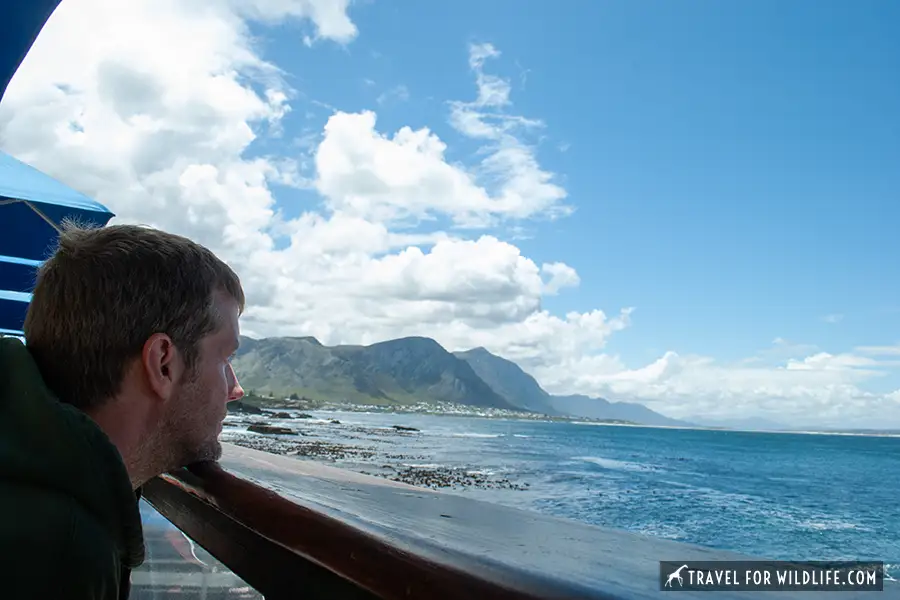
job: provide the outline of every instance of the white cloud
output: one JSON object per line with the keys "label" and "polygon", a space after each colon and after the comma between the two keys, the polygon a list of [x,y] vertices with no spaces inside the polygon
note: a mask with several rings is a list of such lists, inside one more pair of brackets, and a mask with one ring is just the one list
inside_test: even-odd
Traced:
{"label": "white cloud", "polygon": [[510,103],[509,98],[511,87],[508,81],[497,76],[484,73],[483,67],[486,60],[492,58],[498,58],[500,53],[492,44],[487,43],[483,44],[473,44],[470,48],[469,66],[476,73],[476,82],[478,90],[478,98],[473,105],[481,107],[501,107]]}
{"label": "white cloud", "polygon": [[877,360],[866,357],[858,349],[853,353],[834,355],[822,352],[769,364],[756,364],[752,361],[744,361],[740,364],[722,364],[709,357],[680,355],[669,351],[654,362],[639,368],[629,369],[610,356],[582,358],[566,369],[546,368],[537,372],[548,388],[586,393],[603,391],[606,395],[622,399],[636,399],[671,416],[681,418],[702,417],[715,419],[763,416],[788,424],[821,425],[837,427],[868,426],[883,427],[900,423],[896,415],[900,409],[900,393],[883,395],[867,392],[859,386],[869,381],[887,375],[900,364],[898,360]]}
{"label": "white cloud", "polygon": [[318,174],[317,189],[327,200],[331,210],[348,212],[363,218],[386,222],[432,218],[438,213],[449,215],[460,224],[483,224],[492,212],[502,212],[504,207],[473,181],[470,175],[458,167],[447,163],[444,158],[445,144],[427,129],[413,130],[406,126],[390,137],[375,131],[376,115],[371,111],[353,114],[339,112],[331,117],[325,127],[325,135],[314,158]]}
{"label": "white cloud", "polygon": [[542,265],[541,272],[548,276],[549,280],[544,284],[543,293],[547,295],[556,295],[563,287],[576,287],[580,284],[580,279],[575,269],[561,262],[547,263]]}
{"label": "white cloud", "polygon": [[[325,211],[285,220],[280,215],[268,184],[296,178],[295,165],[281,160],[246,156],[251,141],[278,126],[293,97],[276,66],[266,62],[247,36],[244,18],[275,20],[301,16],[311,18],[321,35],[343,43],[355,28],[343,26],[344,17],[291,2],[216,3],[201,11],[184,3],[68,1],[46,27],[0,108],[3,148],[109,205],[122,221],[149,223],[199,239],[232,262],[245,279],[251,303],[243,324],[248,333],[271,335],[301,333],[317,335],[327,342],[367,342],[408,334],[433,335],[453,349],[483,344],[502,347],[511,357],[552,356],[544,347],[554,345],[557,352],[601,349],[610,333],[626,326],[628,311],[609,319],[601,310],[557,317],[541,309],[541,296],[578,283],[577,273],[562,263],[535,264],[511,244],[489,235],[461,237],[440,231],[410,232],[403,225],[443,218],[473,228],[498,219],[531,217],[549,208],[565,191],[541,184],[530,190],[528,181],[553,178],[548,172],[528,173],[536,159],[506,131],[505,146],[494,150],[496,194],[479,182],[475,174],[444,159],[445,143],[428,130],[403,128],[391,135],[377,131],[375,113],[334,112],[314,150],[315,188],[323,196]],[[155,54],[158,31],[167,31],[166,48]],[[476,73],[480,86],[500,81]],[[287,236],[287,247],[276,250],[275,237]],[[82,35],[89,25],[94,36]]]}
{"label": "white cloud", "polygon": [[[500,222],[519,232],[524,220],[569,214],[565,191],[541,165],[528,137],[545,126],[540,120],[513,114],[510,81],[485,70],[501,56],[491,44],[472,45],[469,55],[475,86],[475,100],[450,102],[450,122],[460,133],[482,144],[479,163],[468,166],[448,161],[445,142],[429,129],[404,127],[392,133],[378,130],[375,112],[333,112],[320,136],[304,138],[313,172],[309,182],[300,156],[252,157],[247,150],[258,136],[277,136],[296,96],[278,66],[266,61],[248,33],[247,19],[296,24],[296,53],[313,53],[303,42],[348,44],[358,35],[345,0],[218,0],[201,4],[168,0],[65,0],[44,30],[0,105],[0,147],[110,206],[119,215],[115,221],[143,222],[188,235],[212,247],[239,270],[251,301],[242,328],[251,335],[314,335],[327,343],[365,343],[407,335],[429,335],[453,350],[482,346],[521,363],[551,390],[647,400],[658,410],[677,416],[705,412],[740,415],[771,408],[772,415],[807,420],[819,410],[826,418],[837,410],[860,416],[897,407],[900,391],[880,396],[859,388],[886,369],[897,348],[867,348],[836,355],[783,342],[753,360],[725,366],[709,358],[667,353],[649,365],[633,369],[605,351],[611,336],[629,327],[633,312],[627,306],[611,316],[600,310],[553,315],[542,306],[542,299],[579,285],[579,273],[561,261],[537,264],[511,243],[480,229]],[[321,194],[321,208],[287,220],[272,194],[272,182],[303,185]]]}
{"label": "white cloud", "polygon": [[862,354],[874,356],[900,356],[900,344],[892,346],[863,346],[858,348],[857,351]]}
{"label": "white cloud", "polygon": [[408,88],[404,85],[400,84],[384,92],[377,97],[376,101],[380,106],[393,100],[400,102],[407,102],[410,98],[410,94]]}
{"label": "white cloud", "polygon": [[536,158],[535,149],[527,144],[523,136],[545,126],[540,120],[509,114],[506,110],[510,105],[511,86],[509,80],[484,72],[486,60],[498,58],[501,53],[490,44],[470,45],[470,66],[476,77],[477,98],[472,102],[451,101],[451,124],[462,134],[484,142],[487,155],[480,163],[477,174],[487,185],[498,189],[497,203],[506,215],[521,218],[543,215],[554,218],[570,214],[573,208],[562,203],[566,196],[566,191],[553,181],[554,175],[541,168]]}
{"label": "white cloud", "polygon": [[843,320],[843,314],[829,314],[823,317],[823,321],[830,324],[837,324]]}
{"label": "white cloud", "polygon": [[344,43],[352,41],[358,35],[358,29],[348,16],[349,0],[228,0],[229,7],[239,15],[254,19],[276,23],[283,21],[287,17],[310,20],[316,28],[315,37],[305,36],[303,41],[308,45],[317,40],[329,40]]}

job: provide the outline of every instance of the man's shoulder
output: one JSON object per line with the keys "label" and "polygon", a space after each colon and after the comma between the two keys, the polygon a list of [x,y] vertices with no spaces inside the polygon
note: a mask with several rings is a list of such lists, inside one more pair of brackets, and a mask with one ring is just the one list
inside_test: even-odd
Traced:
{"label": "man's shoulder", "polygon": [[72,497],[54,490],[15,482],[0,481],[0,553],[4,558],[0,563],[0,580],[18,591],[14,596],[23,598],[40,597],[38,593],[65,592],[61,597],[82,598],[101,598],[114,597],[119,584],[120,562],[117,546],[98,520]]}
{"label": "man's shoulder", "polygon": [[0,533],[6,539],[22,531],[31,531],[52,532],[54,538],[64,536],[77,508],[72,498],[56,490],[27,481],[11,480],[0,480]]}
{"label": "man's shoulder", "polygon": [[115,547],[115,542],[98,517],[94,515],[72,496],[62,491],[43,486],[6,480],[0,482],[0,535],[6,538],[19,532],[38,532],[48,534],[51,539],[66,539],[72,542],[81,542],[80,537],[90,533],[94,545]]}

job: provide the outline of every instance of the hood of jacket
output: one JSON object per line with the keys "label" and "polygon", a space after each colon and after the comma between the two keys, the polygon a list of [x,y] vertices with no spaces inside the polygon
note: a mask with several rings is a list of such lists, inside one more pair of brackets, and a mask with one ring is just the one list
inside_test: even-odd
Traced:
{"label": "hood of jacket", "polygon": [[143,534],[138,499],[119,451],[99,426],[82,411],[59,400],[47,387],[27,347],[18,338],[0,338],[0,476],[6,481],[50,489],[72,498],[101,523],[118,547],[123,565],[130,568],[138,567],[144,560]]}

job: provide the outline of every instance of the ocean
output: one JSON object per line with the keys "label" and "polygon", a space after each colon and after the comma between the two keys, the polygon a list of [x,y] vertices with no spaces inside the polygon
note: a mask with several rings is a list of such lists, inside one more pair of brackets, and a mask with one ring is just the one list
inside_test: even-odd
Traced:
{"label": "ocean", "polygon": [[[655,428],[434,415],[311,411],[316,420],[271,421],[296,428],[301,423],[307,438],[374,449],[373,453],[333,459],[333,465],[371,473],[392,456],[398,466],[415,469],[456,468],[513,482],[517,489],[469,487],[448,491],[582,522],[769,558],[791,560],[884,560],[889,576],[900,579],[900,528],[890,514],[900,490],[892,475],[900,471],[900,438],[851,435],[794,434]],[[416,428],[416,432],[394,435],[394,425]],[[224,439],[236,431],[234,418],[230,416]]]}

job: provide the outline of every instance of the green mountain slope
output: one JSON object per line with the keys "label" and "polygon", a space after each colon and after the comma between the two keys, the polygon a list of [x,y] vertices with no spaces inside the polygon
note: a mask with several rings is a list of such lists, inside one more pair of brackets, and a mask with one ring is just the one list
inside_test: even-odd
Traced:
{"label": "green mountain slope", "polygon": [[400,338],[367,346],[325,346],[312,337],[294,337],[255,339],[243,337],[233,365],[244,389],[287,395],[293,393],[319,400],[380,404],[410,404],[418,402],[452,402],[474,406],[512,409],[516,408],[481,379],[467,362],[448,352],[433,339],[421,337]]}
{"label": "green mountain slope", "polygon": [[513,362],[493,354],[483,348],[479,347],[471,350],[455,353],[456,356],[468,362],[481,379],[485,381],[493,390],[503,397],[510,403],[524,410],[551,415],[562,414],[551,405],[551,396],[541,388],[537,381]]}

